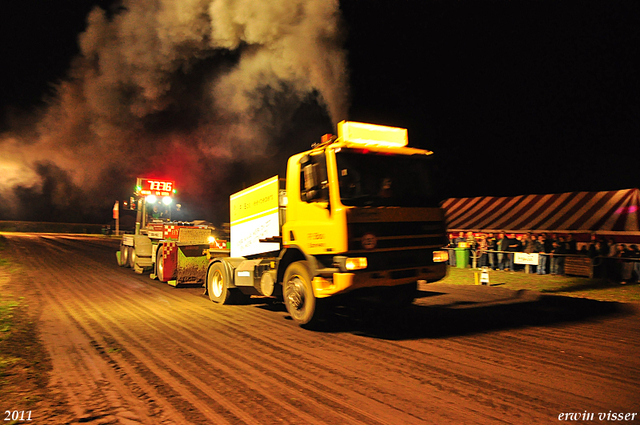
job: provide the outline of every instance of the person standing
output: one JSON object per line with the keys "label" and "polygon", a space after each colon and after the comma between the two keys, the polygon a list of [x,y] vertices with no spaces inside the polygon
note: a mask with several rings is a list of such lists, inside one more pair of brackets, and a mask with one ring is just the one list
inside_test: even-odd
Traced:
{"label": "person standing", "polygon": [[538,238],[535,246],[535,250],[539,255],[538,259],[537,274],[542,275],[546,274],[547,258],[548,258],[546,254],[545,247],[546,238],[544,234],[541,234]]}
{"label": "person standing", "polygon": [[469,231],[469,232],[466,233],[466,241],[468,245],[468,247],[474,249],[476,243],[476,239],[474,235],[474,233]]}
{"label": "person standing", "polygon": [[629,247],[629,257],[633,259],[634,259],[633,263],[633,272],[635,276],[632,276],[632,280],[634,277],[636,281],[640,281],[640,250],[639,250],[637,245],[632,243]]}
{"label": "person standing", "polygon": [[[525,241],[524,250],[525,253],[536,253],[537,239],[536,235],[531,234],[524,236],[526,237]],[[525,269],[527,273],[536,273],[536,265],[525,265]]]}
{"label": "person standing", "polygon": [[574,236],[570,233],[566,236],[567,254],[571,254],[574,255],[578,253],[577,245],[577,241],[572,237]]}
{"label": "person standing", "polygon": [[558,239],[558,243],[561,249],[561,251],[559,256],[557,260],[558,272],[557,274],[562,275],[564,275],[564,268],[566,257],[565,255],[568,253],[568,245],[566,240],[564,236],[559,236]]}
{"label": "person standing", "polygon": [[488,251],[489,265],[492,270],[497,270],[498,266],[497,259],[497,253],[494,251],[497,251],[497,240],[493,233],[489,233],[486,238],[487,246]]}
{"label": "person standing", "polygon": [[551,275],[558,275],[563,274],[562,264],[561,261],[564,257],[562,257],[566,252],[564,245],[564,241],[558,240],[553,242],[551,254]]}
{"label": "person standing", "polygon": [[607,243],[609,250],[608,256],[610,257],[614,257],[616,256],[618,251],[618,247],[613,238],[609,238],[609,239],[607,242]]}
{"label": "person standing", "polygon": [[595,240],[595,244],[589,250],[589,256],[591,259],[593,267],[593,273],[594,277],[599,278],[607,278],[607,257],[609,250],[607,245],[604,241],[600,240]]}
{"label": "person standing", "polygon": [[616,256],[616,244],[613,238],[609,238],[602,246],[602,251],[601,255],[603,256],[605,275],[606,279],[617,279],[616,264],[614,257]]}
{"label": "person standing", "polygon": [[498,264],[499,270],[504,271],[506,262],[508,267],[508,256],[507,252],[509,240],[506,236],[505,232],[500,232],[498,236],[497,246],[499,251],[497,256],[498,260]]}
{"label": "person standing", "polygon": [[457,246],[455,236],[453,233],[449,233],[448,238],[449,236],[449,243],[447,247],[449,249],[447,249],[449,256],[449,264],[452,268],[456,266],[456,260],[455,249]]}
{"label": "person standing", "polygon": [[480,268],[487,267],[489,263],[487,250],[488,248],[487,242],[486,235],[480,234],[477,240],[477,245],[476,245],[478,260],[478,267]]}
{"label": "person standing", "polygon": [[595,234],[592,234],[591,239],[588,246],[588,255],[592,260],[596,258],[599,254],[598,239],[597,239]]}
{"label": "person standing", "polygon": [[469,253],[470,257],[470,266],[475,266],[478,259],[477,247],[476,240],[473,232],[470,231],[466,233],[466,237],[465,241],[467,245],[467,249]]}
{"label": "person standing", "polygon": [[508,240],[507,251],[509,251],[508,256],[508,261],[509,267],[511,271],[515,271],[515,267],[514,260],[515,252],[522,252],[522,246],[521,242],[517,239],[515,234],[510,234]]}
{"label": "person standing", "polygon": [[621,284],[626,284],[631,280],[633,271],[633,264],[631,261],[623,260],[626,258],[631,258],[632,254],[625,244],[618,244],[616,248],[617,265],[617,269],[619,280]]}

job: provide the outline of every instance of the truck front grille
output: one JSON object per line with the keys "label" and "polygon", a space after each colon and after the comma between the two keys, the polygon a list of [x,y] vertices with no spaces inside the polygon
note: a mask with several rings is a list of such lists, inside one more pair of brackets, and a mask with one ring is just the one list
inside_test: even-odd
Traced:
{"label": "truck front grille", "polygon": [[[428,266],[433,264],[432,252],[447,244],[444,223],[439,221],[417,221],[413,222],[392,222],[348,223],[349,239],[349,255],[366,257],[368,262],[368,271],[408,269]],[[371,235],[375,240],[375,246],[371,247]]]}

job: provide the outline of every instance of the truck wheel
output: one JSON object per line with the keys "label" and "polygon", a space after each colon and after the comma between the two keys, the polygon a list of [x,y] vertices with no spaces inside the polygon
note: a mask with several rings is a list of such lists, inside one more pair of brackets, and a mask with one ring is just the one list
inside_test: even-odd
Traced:
{"label": "truck wheel", "polygon": [[159,281],[163,282],[167,282],[169,280],[164,278],[164,266],[163,247],[159,247],[157,250],[156,257],[156,277],[157,275]]}
{"label": "truck wheel", "polygon": [[313,293],[311,278],[307,261],[299,261],[291,264],[286,269],[283,282],[283,297],[287,310],[295,322],[301,325],[311,325],[318,321],[319,316],[317,308],[317,301]]}
{"label": "truck wheel", "polygon": [[121,241],[120,247],[120,251],[119,264],[117,264],[121,267],[128,267],[128,263],[129,257],[128,247],[122,244],[122,242]]}
{"label": "truck wheel", "polygon": [[218,262],[213,264],[209,269],[207,273],[207,287],[209,298],[214,302],[221,304],[227,304],[231,294],[228,287],[228,275],[223,263]]}
{"label": "truck wheel", "polygon": [[129,267],[133,269],[135,268],[136,256],[135,247],[128,247],[129,252],[128,253],[128,263]]}

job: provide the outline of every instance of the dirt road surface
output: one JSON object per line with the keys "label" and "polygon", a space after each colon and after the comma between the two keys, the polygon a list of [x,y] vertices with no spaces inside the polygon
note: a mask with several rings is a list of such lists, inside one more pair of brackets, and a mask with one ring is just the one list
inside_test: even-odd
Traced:
{"label": "dirt road surface", "polygon": [[561,413],[595,413],[594,420],[583,423],[598,423],[598,413],[640,413],[640,313],[637,306],[511,291],[499,287],[422,285],[419,299],[403,314],[382,314],[366,303],[336,309],[321,332],[296,327],[281,304],[257,298],[241,306],[217,306],[204,297],[200,288],[174,288],[116,265],[117,241],[80,236],[6,234],[8,252],[23,269],[15,277],[38,293],[40,303],[38,329],[52,365],[48,387],[49,397],[32,410],[32,423],[151,424],[446,424],[503,423],[534,424],[556,423]]}

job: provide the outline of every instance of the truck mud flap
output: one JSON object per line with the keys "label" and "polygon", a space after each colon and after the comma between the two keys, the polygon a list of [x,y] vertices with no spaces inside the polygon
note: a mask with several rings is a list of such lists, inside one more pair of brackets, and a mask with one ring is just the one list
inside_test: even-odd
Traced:
{"label": "truck mud flap", "polygon": [[169,281],[169,285],[177,286],[196,285],[200,286],[205,282],[206,274],[209,261],[206,255],[206,251],[209,245],[188,245],[186,246],[178,246],[177,255],[176,280]]}

